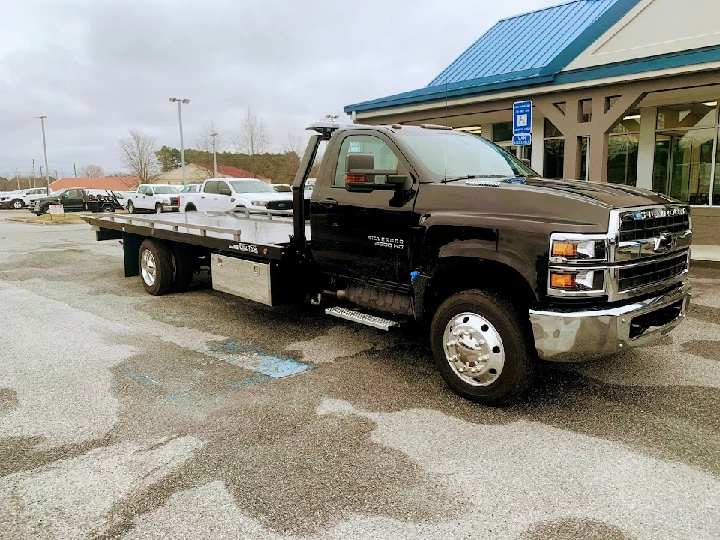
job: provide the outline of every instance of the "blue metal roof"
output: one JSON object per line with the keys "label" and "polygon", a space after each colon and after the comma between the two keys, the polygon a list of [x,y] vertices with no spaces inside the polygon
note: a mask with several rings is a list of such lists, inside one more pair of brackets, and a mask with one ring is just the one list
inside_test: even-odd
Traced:
{"label": "blue metal roof", "polygon": [[546,67],[576,39],[614,5],[619,0],[577,0],[572,2],[505,19],[499,22],[473,44],[434,79],[428,86],[433,86],[507,74],[537,74],[541,69]]}
{"label": "blue metal roof", "polygon": [[489,85],[496,86],[501,82],[510,87],[549,81],[636,5],[640,0],[576,0],[571,2],[535,11],[500,21],[474,43],[424,88],[345,107],[345,112],[380,109],[402,104],[424,102],[447,97],[449,91],[476,89]]}

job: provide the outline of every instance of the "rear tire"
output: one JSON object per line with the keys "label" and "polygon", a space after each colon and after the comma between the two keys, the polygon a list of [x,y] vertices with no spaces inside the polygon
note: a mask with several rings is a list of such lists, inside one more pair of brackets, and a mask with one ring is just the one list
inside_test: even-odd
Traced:
{"label": "rear tire", "polygon": [[185,292],[190,289],[195,271],[195,258],[192,253],[188,253],[180,250],[180,247],[176,244],[172,244],[171,248],[172,252],[174,268],[174,282],[172,288],[173,292]]}
{"label": "rear tire", "polygon": [[453,295],[444,301],[434,315],[430,330],[431,346],[435,362],[444,380],[455,393],[470,400],[489,405],[502,405],[516,399],[531,385],[534,378],[536,352],[531,337],[529,323],[524,324],[516,308],[497,294],[480,290],[470,290]]}
{"label": "rear tire", "polygon": [[133,201],[129,201],[127,204],[127,209],[128,213],[132,214],[135,212],[135,208],[133,203],[131,202]]}
{"label": "rear tire", "polygon": [[106,213],[110,213],[115,212],[115,210],[113,206],[107,205],[102,207],[102,211]]}
{"label": "rear tire", "polygon": [[146,292],[154,296],[160,296],[168,293],[172,289],[175,279],[172,250],[165,244],[152,239],[147,239],[142,242],[139,251],[139,259],[140,277]]}

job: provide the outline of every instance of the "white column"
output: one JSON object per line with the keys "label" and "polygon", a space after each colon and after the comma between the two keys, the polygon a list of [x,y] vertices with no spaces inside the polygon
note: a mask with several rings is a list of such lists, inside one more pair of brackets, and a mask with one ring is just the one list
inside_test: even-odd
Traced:
{"label": "white column", "polygon": [[531,167],[541,175],[543,174],[544,162],[544,124],[545,118],[541,116],[538,109],[534,108],[533,112],[532,131],[532,137],[533,141],[531,159]]}
{"label": "white column", "polygon": [[492,123],[488,124],[481,124],[481,136],[491,141],[492,141],[493,125]]}
{"label": "white column", "polygon": [[653,107],[645,107],[640,110],[641,114],[640,129],[638,164],[638,173],[637,187],[648,189],[652,189],[652,184],[654,161],[657,108]]}

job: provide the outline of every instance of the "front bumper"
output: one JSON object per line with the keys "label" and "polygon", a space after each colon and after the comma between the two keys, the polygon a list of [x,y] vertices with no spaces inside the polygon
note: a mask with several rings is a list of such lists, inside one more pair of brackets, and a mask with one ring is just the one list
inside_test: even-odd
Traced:
{"label": "front bumper", "polygon": [[633,347],[645,346],[668,334],[684,319],[689,305],[691,294],[691,287],[688,282],[666,293],[646,300],[611,308],[603,309],[589,309],[581,311],[561,310],[530,310],[530,318],[538,354],[542,359],[558,362],[581,362],[610,356]]}
{"label": "front bumper", "polygon": [[179,211],[179,207],[178,205],[174,205],[162,204],[163,212],[177,212]]}

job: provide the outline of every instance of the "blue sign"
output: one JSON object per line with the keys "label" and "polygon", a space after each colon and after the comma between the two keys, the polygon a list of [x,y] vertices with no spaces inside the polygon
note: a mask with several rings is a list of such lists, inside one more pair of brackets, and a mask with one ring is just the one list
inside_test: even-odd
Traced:
{"label": "blue sign", "polygon": [[528,146],[532,144],[532,134],[524,134],[522,135],[513,135],[512,142],[513,146]]}
{"label": "blue sign", "polygon": [[513,135],[528,135],[532,133],[532,101],[523,101],[514,103],[513,108]]}

